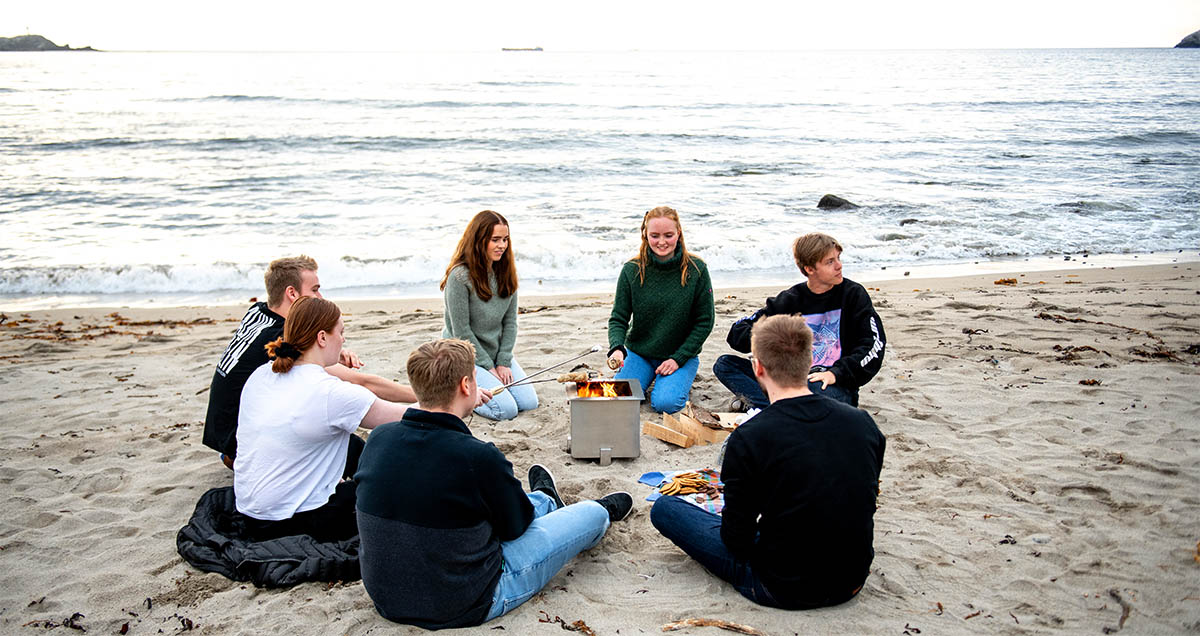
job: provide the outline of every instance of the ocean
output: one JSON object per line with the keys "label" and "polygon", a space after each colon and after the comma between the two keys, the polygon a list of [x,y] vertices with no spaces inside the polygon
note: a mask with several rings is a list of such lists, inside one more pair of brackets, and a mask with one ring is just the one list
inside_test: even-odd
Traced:
{"label": "ocean", "polygon": [[[659,204],[679,210],[688,247],[708,263],[716,287],[795,282],[789,244],[802,232],[825,231],[841,240],[848,277],[986,262],[1079,260],[1085,255],[1178,255],[1195,260],[1200,243],[1200,51],[1181,49],[724,52],[222,53],[0,53],[0,308],[239,303],[262,293],[262,269],[273,258],[305,252],[318,260],[327,298],[433,297],[467,219],[486,208],[509,218],[523,293],[611,290],[621,264],[636,252],[641,214]],[[822,194],[840,195],[860,207],[834,211],[816,209]]]}

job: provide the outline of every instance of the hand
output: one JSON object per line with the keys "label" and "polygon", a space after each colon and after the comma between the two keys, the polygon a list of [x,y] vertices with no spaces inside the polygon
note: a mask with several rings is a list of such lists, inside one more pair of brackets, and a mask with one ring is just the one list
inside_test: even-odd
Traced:
{"label": "hand", "polygon": [[477,407],[490,401],[493,397],[492,392],[482,388],[477,388],[477,397],[475,407]]}
{"label": "hand", "polygon": [[351,369],[357,369],[363,367],[363,364],[358,357],[358,356],[349,350],[343,348],[339,354],[339,363]]}
{"label": "hand", "polygon": [[655,375],[667,376],[672,374],[679,369],[678,363],[672,359],[667,359],[658,366],[655,371]]}
{"label": "hand", "polygon": [[610,369],[617,370],[623,367],[625,356],[624,352],[617,348],[608,358],[608,365]]}
{"label": "hand", "polygon": [[807,378],[809,382],[818,381],[822,382],[821,389],[824,390],[828,386],[836,383],[836,377],[832,371],[823,371],[815,373],[810,373]]}
{"label": "hand", "polygon": [[511,369],[509,367],[501,366],[496,366],[493,371],[496,376],[501,382],[503,385],[507,385],[513,382],[513,377]]}

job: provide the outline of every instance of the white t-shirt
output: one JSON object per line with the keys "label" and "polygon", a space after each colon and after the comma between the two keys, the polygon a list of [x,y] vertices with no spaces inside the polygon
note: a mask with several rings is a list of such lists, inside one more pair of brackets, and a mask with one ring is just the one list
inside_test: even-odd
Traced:
{"label": "white t-shirt", "polygon": [[316,364],[297,364],[287,373],[275,373],[268,362],[255,370],[248,379],[241,393],[234,475],[235,500],[238,511],[256,519],[272,521],[291,518],[295,513],[315,509],[325,504],[333,493],[345,469],[349,437],[357,428],[376,398],[368,389],[336,378]]}

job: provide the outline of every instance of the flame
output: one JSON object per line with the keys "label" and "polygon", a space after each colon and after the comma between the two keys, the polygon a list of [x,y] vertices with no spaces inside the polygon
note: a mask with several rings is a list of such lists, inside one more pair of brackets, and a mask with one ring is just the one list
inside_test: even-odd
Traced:
{"label": "flame", "polygon": [[[577,384],[577,396],[587,398],[605,397],[606,398],[616,398],[621,396],[616,382],[608,381],[602,382],[589,382]],[[625,383],[622,383],[623,386],[629,386]]]}

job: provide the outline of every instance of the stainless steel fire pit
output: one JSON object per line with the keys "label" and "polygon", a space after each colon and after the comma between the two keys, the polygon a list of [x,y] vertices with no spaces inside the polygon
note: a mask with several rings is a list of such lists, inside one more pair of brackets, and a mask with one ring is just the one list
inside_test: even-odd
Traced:
{"label": "stainless steel fire pit", "polygon": [[[581,459],[600,459],[600,465],[609,465],[612,458],[637,458],[640,454],[640,442],[639,407],[644,398],[644,393],[637,379],[596,381],[565,385],[570,407],[571,428],[570,437],[571,457]],[[609,385],[609,397],[602,397],[604,384]]]}

